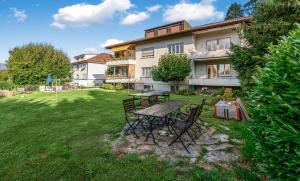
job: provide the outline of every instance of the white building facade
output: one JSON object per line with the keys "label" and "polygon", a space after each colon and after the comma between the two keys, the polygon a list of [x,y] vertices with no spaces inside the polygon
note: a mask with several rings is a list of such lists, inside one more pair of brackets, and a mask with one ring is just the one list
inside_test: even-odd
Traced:
{"label": "white building facade", "polygon": [[[135,54],[134,58],[135,64],[135,76],[131,81],[136,89],[143,90],[147,89],[171,91],[170,83],[155,81],[152,78],[151,71],[153,67],[158,65],[159,59],[162,55],[170,53],[181,54],[183,53],[188,55],[191,63],[192,72],[180,85],[180,89],[185,89],[189,87],[193,89],[200,89],[206,87],[240,87],[240,83],[237,77],[237,75],[228,56],[231,44],[242,45],[238,34],[236,30],[239,28],[241,23],[245,22],[249,22],[249,18],[242,18],[232,20],[219,22],[200,26],[198,27],[192,27],[185,21],[175,23],[150,29],[145,31],[145,38],[131,41],[108,47],[109,49],[128,44],[134,46]],[[176,32],[172,32],[172,28],[179,23],[180,26]]]}

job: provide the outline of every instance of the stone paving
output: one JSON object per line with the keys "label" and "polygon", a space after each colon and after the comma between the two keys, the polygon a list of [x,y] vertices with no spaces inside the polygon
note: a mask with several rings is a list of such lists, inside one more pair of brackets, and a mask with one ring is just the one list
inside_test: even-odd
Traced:
{"label": "stone paving", "polygon": [[[237,145],[243,142],[237,139],[232,139],[227,135],[222,133],[218,133],[215,127],[206,125],[208,126],[202,127],[203,130],[196,140],[196,144],[191,144],[188,148],[191,154],[187,153],[187,152],[179,141],[170,146],[167,145],[175,138],[175,135],[169,133],[166,128],[161,131],[161,128],[155,129],[154,134],[156,139],[157,145],[154,144],[151,138],[151,136],[147,142],[145,142],[145,137],[142,132],[141,129],[136,131],[140,137],[136,139],[133,134],[125,135],[122,131],[120,134],[121,136],[112,142],[112,149],[115,154],[120,157],[127,154],[135,154],[139,155],[143,159],[150,155],[154,155],[160,160],[164,160],[169,161],[174,163],[178,161],[186,161],[192,164],[196,164],[204,169],[209,170],[215,168],[216,166],[220,166],[228,168],[230,167],[232,162],[236,161],[240,155]],[[184,143],[190,143],[190,140],[188,136],[184,136],[183,139],[187,141]],[[226,127],[225,129],[230,130]]]}

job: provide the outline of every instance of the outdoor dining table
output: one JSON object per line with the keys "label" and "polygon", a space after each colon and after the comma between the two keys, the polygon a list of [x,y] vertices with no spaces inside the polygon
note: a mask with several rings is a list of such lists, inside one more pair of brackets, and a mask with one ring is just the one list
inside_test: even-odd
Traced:
{"label": "outdoor dining table", "polygon": [[149,132],[147,135],[146,140],[147,142],[150,135],[151,135],[153,139],[153,142],[156,144],[155,138],[153,132],[153,122],[158,119],[164,121],[164,123],[163,124],[168,126],[168,130],[169,129],[169,125],[168,116],[175,111],[180,110],[180,108],[187,104],[186,103],[185,101],[168,101],[168,102],[157,104],[153,106],[137,111],[136,111],[133,113],[139,117],[143,117],[147,121],[149,122]]}

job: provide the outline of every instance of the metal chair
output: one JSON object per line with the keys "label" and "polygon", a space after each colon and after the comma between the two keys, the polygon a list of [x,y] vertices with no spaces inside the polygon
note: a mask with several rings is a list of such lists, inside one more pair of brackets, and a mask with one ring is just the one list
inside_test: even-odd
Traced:
{"label": "metal chair", "polygon": [[[190,142],[187,146],[184,142],[182,138],[182,136],[186,134],[190,137],[191,141],[195,144],[195,140],[192,136],[190,132],[190,131],[196,122],[202,111],[203,106],[205,101],[200,105],[197,105],[197,106],[190,109],[190,114],[189,114],[187,119],[183,120],[178,118],[170,118],[172,119],[172,123],[170,125],[171,128],[174,133],[175,133],[176,137],[169,145],[170,146],[176,142],[178,140],[179,140],[189,154],[188,146],[192,144]],[[180,132],[177,132],[178,130]],[[177,131],[176,130],[177,128]]]}
{"label": "metal chair", "polygon": [[161,103],[159,100],[157,95],[152,95],[154,96],[150,96],[149,99],[150,104],[153,105]]}
{"label": "metal chair", "polygon": [[134,99],[125,99],[127,100],[123,100],[123,104],[125,115],[125,119],[128,125],[128,128],[125,129],[124,134],[124,135],[128,133],[130,130],[138,139],[139,137],[135,131],[136,127],[138,126],[140,121],[138,117],[134,117],[133,112],[136,110],[135,106]]}
{"label": "metal chair", "polygon": [[[200,104],[189,104],[186,108],[186,112],[180,112],[175,116],[177,117],[183,120],[189,119],[188,118],[188,117],[190,113],[192,108],[194,108]],[[199,131],[200,133],[202,130],[201,126],[204,126],[202,122],[203,122],[200,117],[200,114],[199,114],[195,123],[196,124],[194,124]],[[204,105],[206,101],[206,99],[203,99],[200,105],[201,106],[201,110],[202,110]]]}

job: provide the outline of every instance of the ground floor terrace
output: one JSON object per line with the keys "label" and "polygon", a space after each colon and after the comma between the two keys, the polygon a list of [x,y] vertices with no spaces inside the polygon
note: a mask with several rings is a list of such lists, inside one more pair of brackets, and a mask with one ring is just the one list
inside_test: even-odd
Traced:
{"label": "ground floor terrace", "polygon": [[[107,91],[100,89],[59,92],[56,99],[56,93],[41,93],[35,92],[31,94],[19,95],[0,99],[0,175],[0,180],[125,180],[224,180],[258,180],[248,161],[248,157],[251,152],[251,146],[244,143],[243,138],[247,136],[244,123],[231,120],[221,120],[213,117],[213,107],[214,97],[204,95],[190,96],[171,95],[170,99],[187,101],[191,103],[198,103],[205,97],[207,101],[202,117],[206,124],[210,129],[206,134],[227,135],[223,141],[228,145],[222,153],[238,152],[239,156],[226,166],[222,166],[222,161],[208,169],[203,167],[202,161],[206,159],[211,151],[209,145],[199,147],[199,151],[196,158],[180,159],[174,161],[157,157],[150,144],[151,150],[147,152],[147,147],[125,147],[132,143],[131,134],[123,138],[120,134],[125,126],[124,113],[121,100],[129,98],[128,91]],[[115,147],[135,150],[141,152],[121,152],[115,151]],[[213,149],[221,148],[215,143]],[[135,144],[145,139],[140,138]]]}

